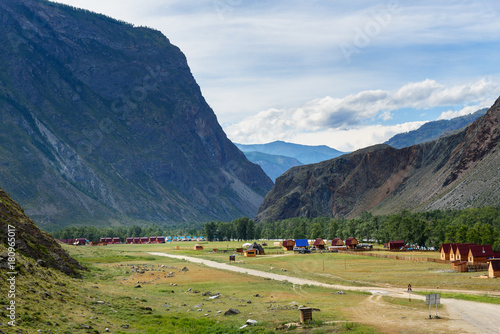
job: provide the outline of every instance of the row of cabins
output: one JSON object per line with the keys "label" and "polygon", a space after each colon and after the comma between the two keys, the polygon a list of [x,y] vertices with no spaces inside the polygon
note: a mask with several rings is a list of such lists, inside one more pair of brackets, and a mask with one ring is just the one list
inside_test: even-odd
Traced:
{"label": "row of cabins", "polygon": [[294,239],[296,240],[288,239],[283,241],[282,244],[283,249],[287,251],[291,251],[295,249],[304,249],[310,247],[308,246],[313,246],[317,249],[324,250],[328,247],[328,249],[355,249],[359,243],[355,238],[347,238],[345,242],[342,239],[338,238],[333,239],[330,247],[324,239],[318,238],[310,245],[308,239]]}
{"label": "row of cabins", "polygon": [[440,250],[441,260],[458,261],[464,261],[470,264],[485,263],[491,258],[495,258],[500,257],[500,253],[494,252],[491,245],[478,245],[474,243],[452,243],[448,244],[442,244]]}
{"label": "row of cabins", "polygon": [[126,238],[125,244],[139,244],[158,243],[164,243],[166,242],[166,238],[162,236],[154,236],[150,237],[132,237]]}
{"label": "row of cabins", "polygon": [[451,261],[453,271],[466,272],[469,270],[469,266],[473,266],[483,264],[488,264],[488,277],[500,277],[500,252],[494,252],[491,245],[478,245],[474,243],[451,243],[449,244],[442,244],[440,250],[441,260]]}

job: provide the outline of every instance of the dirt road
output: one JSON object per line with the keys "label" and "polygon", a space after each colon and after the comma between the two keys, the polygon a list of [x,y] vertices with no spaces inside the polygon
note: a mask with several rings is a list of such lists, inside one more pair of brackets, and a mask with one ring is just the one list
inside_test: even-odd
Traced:
{"label": "dirt road", "polygon": [[[365,305],[352,310],[352,314],[358,318],[352,320],[382,328],[384,332],[390,333],[407,332],[424,333],[500,333],[500,305],[472,302],[454,299],[441,299],[441,304],[445,305],[445,310],[438,313],[446,320],[438,320],[432,321],[428,319],[428,313],[412,315],[411,319],[404,321],[407,317],[401,317],[401,313],[395,310],[391,313],[391,308],[382,300],[381,296],[388,296],[400,298],[408,298],[407,291],[395,288],[386,288],[360,287],[328,284],[312,280],[271,273],[257,270],[244,268],[214,261],[181,255],[177,255],[158,252],[148,252],[152,255],[162,256],[189,261],[218,269],[231,271],[281,281],[287,281],[294,284],[319,286],[336,290],[368,291],[372,293]],[[413,294],[411,299],[425,299],[425,297]],[[402,326],[404,322],[406,327]]]}

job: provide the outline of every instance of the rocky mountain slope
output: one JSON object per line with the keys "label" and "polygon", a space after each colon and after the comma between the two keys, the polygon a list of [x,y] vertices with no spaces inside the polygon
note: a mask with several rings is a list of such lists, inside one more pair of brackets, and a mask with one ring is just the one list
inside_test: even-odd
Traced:
{"label": "rocky mountain slope", "polygon": [[415,130],[404,133],[401,133],[394,136],[384,143],[396,148],[402,148],[407,147],[436,139],[444,135],[448,135],[467,126],[477,119],[485,114],[488,108],[484,109],[481,109],[471,114],[454,118],[449,120],[444,120],[434,121],[426,123],[419,128]]}
{"label": "rocky mountain slope", "polygon": [[470,207],[497,206],[500,201],[500,155],[499,147],[500,127],[500,99],[498,99],[488,112],[461,132],[429,142],[401,149],[396,149],[388,145],[379,145],[356,151],[328,161],[312,165],[295,167],[277,179],[273,189],[266,197],[256,218],[261,221],[282,219],[297,216],[331,216],[353,217],[364,211],[370,211],[380,214],[393,213],[403,210],[462,209]]}
{"label": "rocky mountain slope", "polygon": [[[78,262],[71,257],[50,235],[40,230],[29,217],[27,217],[21,207],[14,201],[0,188],[0,243],[7,249],[13,247],[16,259],[22,256],[26,256],[38,260],[37,264],[43,267],[51,267],[73,276],[77,275],[79,270],[83,269]],[[0,254],[1,259],[0,263],[0,267],[9,271],[13,271],[8,266],[9,251]],[[23,270],[30,270],[28,267]]]}
{"label": "rocky mountain slope", "polygon": [[0,57],[0,184],[22,205],[33,220],[45,229],[72,224],[122,224],[147,222],[166,223],[201,222],[216,219],[226,220],[245,215],[253,216],[272,183],[259,166],[252,163],[227,138],[190,72],[185,56],[160,32],[114,20],[108,17],[42,0],[10,0],[0,2],[0,19],[2,23]]}

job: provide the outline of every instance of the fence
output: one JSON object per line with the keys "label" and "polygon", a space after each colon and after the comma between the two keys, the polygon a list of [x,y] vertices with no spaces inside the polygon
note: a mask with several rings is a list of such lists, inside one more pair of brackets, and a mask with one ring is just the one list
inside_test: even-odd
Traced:
{"label": "fence", "polygon": [[446,264],[450,263],[450,261],[448,260],[444,260],[432,258],[420,257],[416,257],[397,255],[388,254],[384,254],[368,252],[362,252],[345,250],[341,250],[340,252],[350,254],[368,256],[376,257],[380,258],[384,258],[409,261],[424,262],[432,262]]}

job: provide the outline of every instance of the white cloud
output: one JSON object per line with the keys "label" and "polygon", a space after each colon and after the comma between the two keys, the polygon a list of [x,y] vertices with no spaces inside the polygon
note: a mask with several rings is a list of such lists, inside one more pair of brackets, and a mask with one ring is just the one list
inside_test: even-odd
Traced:
{"label": "white cloud", "polygon": [[[497,88],[494,84],[484,79],[461,85],[446,87],[433,80],[427,79],[421,82],[409,83],[393,92],[384,90],[371,90],[363,91],[340,98],[326,97],[312,100],[298,107],[282,109],[274,108],[266,110],[245,119],[238,123],[225,127],[226,132],[231,140],[240,143],[262,143],[278,140],[283,140],[313,144],[334,144],[334,148],[348,147],[355,149],[385,141],[397,133],[412,130],[421,125],[424,121],[412,122],[404,122],[398,125],[376,124],[390,120],[398,110],[405,108],[418,109],[429,109],[437,107],[462,105],[467,104],[471,105],[455,113],[459,115],[479,109],[490,98],[491,92]],[[441,115],[453,115],[449,112]]]}

